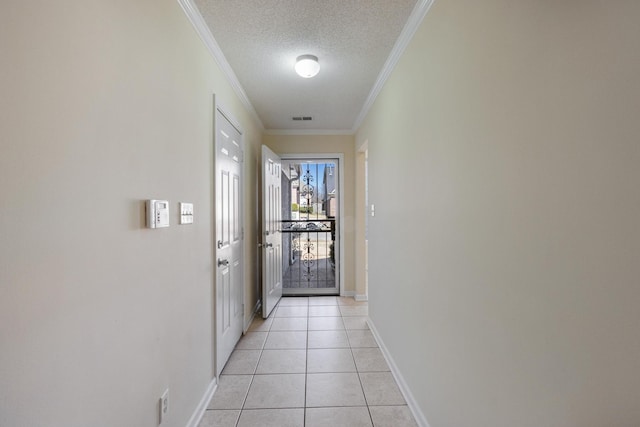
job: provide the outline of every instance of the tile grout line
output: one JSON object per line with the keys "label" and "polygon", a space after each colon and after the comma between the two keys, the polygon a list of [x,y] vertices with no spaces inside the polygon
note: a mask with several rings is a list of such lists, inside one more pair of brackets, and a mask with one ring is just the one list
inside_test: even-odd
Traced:
{"label": "tile grout line", "polygon": [[[306,312],[306,317],[301,317],[306,320],[306,328],[285,330],[280,332],[294,332],[298,330],[305,332],[304,402],[303,405],[303,426],[307,425],[307,410],[310,409],[307,404],[307,400],[309,369],[310,335],[311,331],[310,326],[311,319],[315,317],[335,318],[339,319],[343,329],[332,329],[328,326],[324,328],[319,329],[318,332],[328,332],[337,333],[341,331],[344,333],[347,341],[348,347],[358,380],[372,427],[373,425],[373,419],[368,400],[364,390],[361,374],[356,362],[353,344],[353,339],[349,333],[351,331],[346,326],[345,317],[352,317],[361,315],[349,312],[348,316],[344,316],[342,308],[337,299],[335,304],[325,304],[313,305],[316,307],[337,307],[339,315],[335,316],[328,315],[318,316],[312,316],[310,301],[307,299]],[[257,375],[263,375],[258,373],[259,366],[265,356],[266,344],[272,332],[274,332],[274,323],[277,318],[276,314],[277,310],[274,310],[272,319],[266,329],[266,336],[259,349],[258,359],[251,375],[251,380],[234,425],[238,427],[241,418],[244,413],[252,409],[257,410],[261,408],[247,408],[246,405],[251,388],[254,384]],[[355,407],[364,407],[360,405],[346,405],[344,403],[337,406],[320,406],[316,408]],[[317,349],[339,349],[344,347],[335,347],[331,344],[322,344]],[[295,409],[299,407],[294,405],[280,408],[264,408],[269,410],[274,409]],[[277,372],[265,373],[264,375],[277,374]],[[382,405],[385,406],[406,406],[404,405]],[[280,308],[280,301],[276,307]]]}
{"label": "tile grout line", "polygon": [[[349,347],[354,363],[356,371],[356,375],[358,376],[358,380],[360,384],[363,396],[371,424],[372,427],[374,424],[370,408],[364,388],[360,375],[360,371],[358,368],[353,351],[353,347],[351,343],[351,339],[347,331],[347,339],[349,343]],[[345,326],[345,332],[346,330],[346,324]],[[344,321],[344,317],[342,320]]]}
{"label": "tile grout line", "polygon": [[[245,409],[246,402],[250,391],[257,373],[257,370],[263,355],[265,346],[266,346],[266,342],[269,337],[273,323],[273,319],[269,324],[267,328],[267,334],[263,343],[260,349],[260,354],[258,360],[251,376],[251,380],[243,401],[242,406],[238,415],[235,426],[236,427],[238,426],[240,419]],[[274,320],[275,318],[275,311],[274,313]]]}
{"label": "tile grout line", "polygon": [[305,375],[304,398],[303,421],[303,427],[306,426],[307,418],[307,396],[308,374],[308,369],[309,347],[309,326],[310,318],[309,305],[310,301],[307,299],[307,318],[306,337],[305,360]]}
{"label": "tile grout line", "polygon": [[269,324],[266,337],[260,349],[260,354],[258,360],[251,376],[251,380],[248,387],[245,395],[243,401],[240,411],[236,420],[235,426],[237,427],[244,411],[245,411],[245,407],[251,387],[253,384],[258,367],[263,354],[265,345],[269,335],[272,324]]}

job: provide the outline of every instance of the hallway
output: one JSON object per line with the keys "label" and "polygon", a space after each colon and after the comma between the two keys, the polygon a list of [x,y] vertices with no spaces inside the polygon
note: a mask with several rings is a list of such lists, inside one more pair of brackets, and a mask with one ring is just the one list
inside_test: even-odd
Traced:
{"label": "hallway", "polygon": [[219,379],[219,384],[199,427],[245,427],[256,426],[265,427],[376,426],[412,427],[416,425],[411,413],[367,324],[368,307],[366,302],[356,302],[352,297],[284,297],[268,319],[255,319],[249,330],[237,345]]}

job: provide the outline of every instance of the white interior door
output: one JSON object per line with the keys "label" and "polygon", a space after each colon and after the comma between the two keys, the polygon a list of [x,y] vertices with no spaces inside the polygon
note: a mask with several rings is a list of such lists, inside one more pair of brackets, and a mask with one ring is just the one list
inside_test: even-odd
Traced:
{"label": "white interior door", "polygon": [[263,211],[262,216],[262,262],[263,270],[262,275],[263,317],[267,318],[282,296],[283,275],[282,270],[282,251],[281,216],[282,205],[281,179],[282,167],[280,157],[263,144],[262,152]]}
{"label": "white interior door", "polygon": [[216,135],[215,139],[216,151],[215,157],[216,167],[215,185],[216,189],[216,275],[216,374],[220,374],[242,333],[243,327],[243,295],[242,200],[242,162],[243,156],[241,134],[220,111],[216,108]]}

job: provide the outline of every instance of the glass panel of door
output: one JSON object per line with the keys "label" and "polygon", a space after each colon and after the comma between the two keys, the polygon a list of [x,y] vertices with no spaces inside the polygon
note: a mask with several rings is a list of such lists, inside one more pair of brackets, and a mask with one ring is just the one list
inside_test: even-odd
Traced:
{"label": "glass panel of door", "polygon": [[282,204],[283,272],[283,295],[315,295],[338,294],[338,254],[339,246],[337,229],[338,225],[338,181],[337,161],[329,159],[283,160],[282,187],[283,191]]}

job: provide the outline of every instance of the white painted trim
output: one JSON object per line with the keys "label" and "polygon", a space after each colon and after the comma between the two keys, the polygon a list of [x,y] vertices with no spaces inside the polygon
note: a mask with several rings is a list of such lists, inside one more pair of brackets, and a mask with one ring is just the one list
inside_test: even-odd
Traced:
{"label": "white painted trim", "polygon": [[364,294],[355,294],[355,291],[354,294],[354,298],[356,301],[363,302],[368,301],[368,295]]}
{"label": "white painted trim", "polygon": [[220,98],[214,94],[215,107],[230,123],[239,133],[242,138],[243,134],[240,123],[230,112],[230,110],[225,107],[224,103],[221,102]]}
{"label": "white painted trim", "polygon": [[430,427],[425,416],[419,407],[412,393],[385,345],[381,338],[370,317],[368,317],[367,322],[372,333],[380,349],[388,364],[401,392],[403,395],[419,427]]}
{"label": "white painted trim", "polygon": [[324,295],[331,296],[336,294],[335,288],[285,288],[286,296],[283,292],[283,297],[294,296],[307,296],[311,295],[316,296],[320,296]]}
{"label": "white painted trim", "polygon": [[428,12],[434,1],[435,0],[419,0],[416,4],[393,48],[366,100],[360,113],[356,119],[352,128],[353,133],[357,132],[362,123],[383,87],[385,83],[393,71],[403,53]]}
{"label": "white painted trim", "polygon": [[344,153],[304,153],[302,154],[286,154],[280,155],[282,159],[288,160],[293,159],[338,159],[339,181],[339,185],[340,191],[338,196],[339,202],[339,220],[338,224],[340,245],[339,244],[340,254],[340,272],[338,293],[341,295],[345,287],[345,276],[344,272],[345,260],[345,250],[344,225],[345,221],[344,204],[344,180],[345,170]]}
{"label": "white painted trim", "polygon": [[177,0],[189,20],[218,65],[232,88],[245,108],[250,114],[259,126],[261,130],[264,130],[264,126],[261,120],[234,72],[227,60],[196,5],[193,0]]}
{"label": "white painted trim", "polygon": [[351,290],[350,291],[342,290],[340,296],[345,297],[354,297],[355,299],[355,291]]}
{"label": "white painted trim", "polygon": [[357,147],[356,151],[360,153],[365,153],[368,151],[368,147],[369,143],[368,139],[364,139],[366,140],[358,147]]}
{"label": "white painted trim", "polygon": [[336,135],[354,135],[354,131],[349,129],[348,130],[340,129],[335,130],[315,129],[266,129],[263,134],[272,135]]}
{"label": "white painted trim", "polygon": [[214,377],[209,384],[204,394],[191,417],[185,427],[198,427],[199,424],[214,394],[217,389],[217,378]]}

